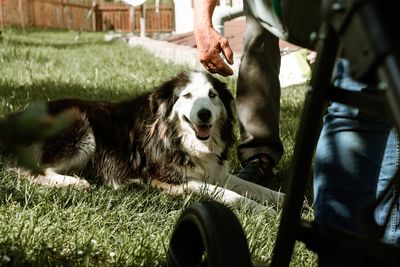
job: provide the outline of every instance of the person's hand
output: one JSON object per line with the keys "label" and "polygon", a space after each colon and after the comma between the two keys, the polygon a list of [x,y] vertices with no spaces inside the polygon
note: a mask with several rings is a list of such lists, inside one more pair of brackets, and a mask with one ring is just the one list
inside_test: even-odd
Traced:
{"label": "person's hand", "polygon": [[231,69],[229,65],[224,62],[224,57],[229,64],[233,64],[233,52],[231,48],[227,39],[216,31],[213,27],[209,27],[205,29],[203,28],[195,29],[195,35],[198,53],[198,57],[200,62],[208,72],[213,73],[217,73],[223,76],[229,76],[233,74],[233,70]]}

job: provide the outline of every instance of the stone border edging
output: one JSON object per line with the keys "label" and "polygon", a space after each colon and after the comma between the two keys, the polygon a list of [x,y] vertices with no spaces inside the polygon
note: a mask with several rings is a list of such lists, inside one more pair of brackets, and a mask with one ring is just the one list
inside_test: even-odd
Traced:
{"label": "stone border edging", "polygon": [[[133,47],[138,46],[142,47],[149,51],[151,54],[168,62],[172,62],[176,64],[187,65],[189,68],[197,70],[205,70],[199,62],[197,58],[197,50],[191,47],[179,45],[165,41],[155,40],[150,38],[131,36],[128,40],[129,45]],[[311,71],[306,59],[306,53],[304,49],[301,49],[296,51],[283,55],[281,59],[280,80],[282,88],[307,82],[309,79]],[[234,73],[234,77],[237,77],[239,68],[241,55],[237,54],[234,54],[234,63],[232,66]]]}

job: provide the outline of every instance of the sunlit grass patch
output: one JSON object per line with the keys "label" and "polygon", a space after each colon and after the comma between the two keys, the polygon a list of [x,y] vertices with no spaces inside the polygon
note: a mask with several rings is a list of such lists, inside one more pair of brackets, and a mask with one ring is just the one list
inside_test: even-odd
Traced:
{"label": "sunlit grass patch", "polygon": [[[170,235],[180,212],[189,204],[202,198],[201,196],[185,196],[173,197],[164,192],[143,186],[130,187],[116,190],[95,184],[86,190],[71,188],[50,188],[36,185],[7,170],[0,163],[0,265],[50,266],[57,265],[82,266],[162,266],[165,262],[166,251]],[[104,42],[102,33],[82,33],[78,41],[76,32],[4,29],[0,46],[0,116],[23,109],[35,102],[66,98],[99,99],[117,101],[131,97],[151,89],[175,75],[186,67],[163,62],[140,48],[132,48],[122,42]],[[270,259],[279,222],[280,211],[270,213],[255,212],[243,207],[233,209],[245,229],[253,261],[266,262]],[[295,133],[305,91],[304,85],[282,90],[281,133],[286,152],[277,169],[278,178],[284,183],[291,156]],[[315,266],[315,256],[300,245],[293,259],[293,266]],[[234,92],[234,80],[225,80]]]}

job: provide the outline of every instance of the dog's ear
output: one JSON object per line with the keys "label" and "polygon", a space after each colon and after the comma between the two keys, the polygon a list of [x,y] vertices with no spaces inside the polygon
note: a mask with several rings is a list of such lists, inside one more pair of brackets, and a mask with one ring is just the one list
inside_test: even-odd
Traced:
{"label": "dog's ear", "polygon": [[224,124],[224,131],[222,131],[222,139],[224,140],[228,147],[230,147],[234,142],[235,138],[233,128],[233,123],[234,119],[232,105],[233,99],[234,99],[232,94],[231,93],[228,89],[225,83],[215,78],[210,75],[212,77],[211,80],[213,87],[218,93],[219,97],[222,102],[224,106],[226,111],[227,119]]}
{"label": "dog's ear", "polygon": [[174,104],[177,100],[181,91],[190,81],[188,72],[182,72],[170,80],[166,82],[156,89],[156,90],[150,97],[150,104],[151,110],[153,114],[158,113],[163,117],[168,117],[172,110]]}
{"label": "dog's ear", "polygon": [[231,118],[233,113],[232,111],[232,107],[231,107],[233,99],[234,99],[232,94],[231,93],[228,89],[226,85],[227,84],[223,82],[210,75],[212,77],[211,80],[213,87],[218,93],[219,97],[224,105],[226,110],[228,114],[226,115]]}
{"label": "dog's ear", "polygon": [[177,98],[175,94],[176,81],[177,80],[173,79],[166,82],[157,88],[150,96],[150,107],[152,114],[157,114],[162,117],[168,117],[172,110],[174,104]]}

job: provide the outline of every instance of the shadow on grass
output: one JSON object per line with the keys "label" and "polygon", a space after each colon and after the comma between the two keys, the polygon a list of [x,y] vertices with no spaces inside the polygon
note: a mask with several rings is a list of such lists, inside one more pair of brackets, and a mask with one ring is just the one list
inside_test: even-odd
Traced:
{"label": "shadow on grass", "polygon": [[[13,241],[8,240],[0,243],[0,254],[2,257],[0,260],[0,266],[77,266],[97,266],[106,262],[110,262],[110,256],[103,254],[89,245],[86,247],[69,249],[54,247],[50,244],[42,243],[34,248],[33,251],[27,251],[26,246],[21,242],[13,240]],[[111,262],[109,265],[113,265]]]}
{"label": "shadow on grass", "polygon": [[[20,85],[14,83],[0,82],[0,97],[12,107],[18,110],[20,109],[19,107],[25,108],[30,103],[38,101],[48,101],[66,98],[77,98],[91,100],[104,100],[116,102],[129,99],[152,89],[153,88],[143,88],[142,86],[134,84],[134,80],[132,85],[128,84],[117,87],[119,88],[90,85],[84,85],[77,83],[66,83],[58,81],[50,80],[48,81],[43,81],[35,82],[30,85],[26,84]],[[3,107],[0,101],[0,114]],[[10,113],[15,110],[9,110]]]}
{"label": "shadow on grass", "polygon": [[[282,94],[280,121],[282,143],[284,144],[285,153],[277,167],[276,178],[276,186],[282,188],[282,191],[286,191],[288,184],[288,179],[290,172],[297,133],[299,127],[303,109],[303,104],[305,97],[306,89],[306,85],[299,85],[289,88],[285,88]],[[312,183],[312,169],[311,174],[308,178],[305,198],[311,203],[313,194]]]}

